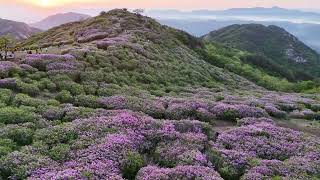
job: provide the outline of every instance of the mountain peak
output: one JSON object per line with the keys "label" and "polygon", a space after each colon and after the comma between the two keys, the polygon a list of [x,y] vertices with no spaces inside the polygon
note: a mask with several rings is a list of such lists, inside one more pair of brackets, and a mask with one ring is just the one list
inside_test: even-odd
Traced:
{"label": "mountain peak", "polygon": [[90,16],[88,15],[77,13],[72,12],[68,12],[66,13],[61,13],[49,16],[46,18],[38,22],[31,24],[31,26],[41,29],[45,30],[49,29],[53,27],[59,26],[59,25],[71,22],[79,21],[84,20],[90,18]]}
{"label": "mountain peak", "polygon": [[25,39],[36,33],[40,32],[41,30],[31,27],[24,23],[10,20],[2,19],[0,17],[0,36],[6,35],[8,34],[12,35],[15,39],[20,40]]}

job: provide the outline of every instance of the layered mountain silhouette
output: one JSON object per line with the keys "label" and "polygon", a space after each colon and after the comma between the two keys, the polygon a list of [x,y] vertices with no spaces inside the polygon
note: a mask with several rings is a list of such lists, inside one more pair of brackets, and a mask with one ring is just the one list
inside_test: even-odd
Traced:
{"label": "layered mountain silhouette", "polygon": [[46,18],[38,22],[30,24],[33,28],[34,27],[44,30],[47,30],[53,27],[63,24],[71,22],[79,21],[84,20],[88,18],[90,18],[90,16],[88,15],[77,13],[70,12],[68,13],[62,13],[53,15]]}
{"label": "layered mountain silhouette", "polygon": [[36,33],[40,32],[41,30],[31,27],[24,23],[3,19],[0,18],[0,36],[7,35],[9,34],[10,35],[14,38],[18,40],[26,39],[27,38]]}

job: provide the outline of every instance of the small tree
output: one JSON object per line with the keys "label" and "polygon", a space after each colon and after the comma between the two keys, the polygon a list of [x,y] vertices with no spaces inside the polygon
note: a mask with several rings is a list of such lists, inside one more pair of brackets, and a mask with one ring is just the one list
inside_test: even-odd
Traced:
{"label": "small tree", "polygon": [[136,14],[140,14],[140,15],[144,13],[144,9],[135,9],[132,11]]}

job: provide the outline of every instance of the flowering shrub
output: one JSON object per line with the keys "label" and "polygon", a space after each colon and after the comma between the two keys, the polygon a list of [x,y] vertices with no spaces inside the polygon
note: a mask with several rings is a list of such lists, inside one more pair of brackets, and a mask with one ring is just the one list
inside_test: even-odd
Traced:
{"label": "flowering shrub", "polygon": [[2,78],[6,78],[10,76],[8,75],[18,72],[19,68],[14,62],[8,61],[0,61],[0,77]]}
{"label": "flowering shrub", "polygon": [[75,57],[69,54],[62,55],[48,54],[30,54],[25,57],[25,59],[21,62],[23,63],[31,66],[40,70],[45,71],[46,69],[47,64],[51,63],[49,62],[60,61],[75,61]]}
{"label": "flowering shrub", "polygon": [[[73,161],[65,162],[63,167],[58,167],[52,166],[48,168],[39,169],[33,172],[32,178],[47,179],[57,179],[62,177],[67,178],[72,178],[76,177],[81,179],[88,175],[91,178],[100,178],[118,176],[119,178],[120,166],[119,162],[125,162],[124,157],[128,152],[132,152],[136,151],[138,147],[142,142],[141,136],[137,136],[134,134],[127,135],[117,134],[110,134],[99,143],[93,145],[88,148],[78,152],[76,155],[78,157]],[[69,169],[74,169],[73,173],[69,174],[64,172]],[[56,173],[52,173],[53,170]]]}
{"label": "flowering shrub", "polygon": [[95,114],[96,110],[91,108],[82,107],[78,107],[68,106],[67,104],[67,106],[63,108],[64,113],[64,117],[63,117],[62,121],[67,122],[73,121],[73,120],[81,118],[86,118],[91,116]]}
{"label": "flowering shrub", "polygon": [[259,164],[258,166],[254,167],[247,172],[243,177],[242,179],[244,180],[261,179],[265,179],[269,178],[276,177],[288,176],[289,171],[288,170],[282,161],[276,160],[262,160]]}
{"label": "flowering shrub", "polygon": [[320,174],[320,155],[319,150],[314,152],[310,152],[306,153],[304,156],[293,157],[291,158],[285,162],[286,167],[288,168],[290,173],[289,175],[292,177],[299,179],[306,179],[319,178]]}
{"label": "flowering shrub", "polygon": [[279,106],[281,110],[289,112],[296,110],[300,109],[299,108],[295,103],[278,103],[277,105]]}
{"label": "flowering shrub", "polygon": [[260,108],[252,107],[245,105],[239,104],[241,105],[232,105],[221,103],[219,103],[211,109],[211,112],[217,116],[217,118],[224,120],[236,120],[236,118],[255,117],[259,118],[260,117],[265,117],[266,115],[265,111]]}
{"label": "flowering shrub", "polygon": [[[40,167],[43,166],[53,165],[56,163],[55,162],[44,156],[27,154],[22,152],[16,151],[14,151],[6,156],[6,157],[1,159],[0,162],[2,174],[2,176],[7,178],[10,179],[24,179],[27,177],[28,173],[35,169]],[[10,175],[15,174],[12,176]]]}
{"label": "flowering shrub", "polygon": [[264,108],[268,114],[274,117],[279,118],[285,118],[287,114],[286,113],[285,111],[282,111],[275,107],[275,106],[268,104],[270,105],[266,105]]}
{"label": "flowering shrub", "polygon": [[289,129],[278,127],[274,125],[264,122],[261,123],[239,127],[222,133],[218,138],[217,141],[218,144],[223,147],[230,150],[240,150],[249,154],[254,157],[258,157],[264,159],[278,159],[283,160],[295,155],[299,154],[304,146],[302,133]]}
{"label": "flowering shrub", "polygon": [[166,115],[165,113],[166,118],[171,119],[186,119],[191,118],[198,119],[202,121],[207,121],[209,122],[214,120],[215,119],[215,115],[211,113],[208,109],[209,109],[209,105],[206,103],[199,101],[192,101],[178,102],[174,102],[174,99],[171,103],[170,101],[168,107],[166,110]]}
{"label": "flowering shrub", "polygon": [[83,68],[83,64],[79,63],[81,62],[73,61],[68,61],[64,62],[53,62],[47,65],[46,68],[47,71],[55,71],[60,70],[69,71],[81,69]]}
{"label": "flowering shrub", "polygon": [[37,71],[37,69],[32,67],[33,66],[31,66],[27,64],[20,64],[19,67],[24,71],[28,72],[29,73],[33,73]]}
{"label": "flowering shrub", "polygon": [[16,79],[12,78],[6,78],[4,79],[0,79],[0,88],[6,88],[14,90],[17,88],[17,83]]}
{"label": "flowering shrub", "polygon": [[139,171],[136,179],[141,180],[146,180],[161,179],[165,180],[178,179],[196,179],[217,180],[222,180],[222,179],[218,173],[214,171],[214,169],[208,167],[200,166],[178,166],[174,168],[160,168],[156,166],[148,166],[143,168]]}
{"label": "flowering shrub", "polygon": [[128,108],[128,102],[126,98],[127,97],[121,96],[113,96],[109,97],[103,97],[99,99],[98,98],[98,103],[101,104],[102,107],[109,109],[124,109]]}
{"label": "flowering shrub", "polygon": [[245,171],[248,167],[249,165],[249,161],[252,157],[248,154],[247,153],[236,150],[219,149],[219,148],[213,146],[209,149],[208,149],[206,153],[208,157],[208,158],[214,165],[223,178],[228,179],[239,179],[240,175],[241,177]]}
{"label": "flowering shrub", "polygon": [[184,144],[183,142],[179,141],[173,141],[175,142],[164,143],[160,143],[157,147],[154,153],[156,160],[156,162],[160,164],[163,167],[174,167],[177,165],[194,165],[205,166],[209,166],[209,164],[207,160],[205,155],[202,154],[200,150],[202,150],[196,147],[192,147],[192,145]]}
{"label": "flowering shrub", "polygon": [[42,116],[44,118],[51,121],[56,120],[61,120],[63,117],[65,112],[61,108],[52,106],[49,106],[47,107],[40,113]]}
{"label": "flowering shrub", "polygon": [[90,33],[87,31],[83,33],[83,36],[78,37],[77,40],[78,42],[83,43],[92,41],[102,39],[109,36],[110,34],[106,32],[97,32],[93,33],[91,29]]}

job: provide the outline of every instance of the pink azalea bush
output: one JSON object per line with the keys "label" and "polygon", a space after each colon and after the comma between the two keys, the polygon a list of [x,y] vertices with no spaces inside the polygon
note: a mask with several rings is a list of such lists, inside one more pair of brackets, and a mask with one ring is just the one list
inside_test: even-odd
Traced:
{"label": "pink azalea bush", "polygon": [[29,65],[40,70],[45,70],[47,65],[50,63],[54,62],[65,61],[63,62],[72,61],[76,61],[75,57],[69,54],[62,55],[50,54],[29,54],[23,59],[21,63]]}
{"label": "pink azalea bush", "polygon": [[269,123],[263,122],[245,126],[240,127],[227,131],[226,131],[219,135],[217,141],[218,145],[227,149],[232,150],[240,150],[249,154],[253,157],[257,157],[265,159],[278,159],[283,160],[299,154],[303,149],[304,145],[303,138],[303,134],[299,132],[290,129],[279,127]]}
{"label": "pink azalea bush", "polygon": [[245,171],[249,166],[249,162],[252,158],[253,157],[249,154],[245,152],[236,150],[230,150],[217,147],[214,143],[210,143],[211,146],[206,152],[208,158],[213,164],[222,177],[226,179],[236,179],[240,177]]}
{"label": "pink azalea bush", "polygon": [[278,109],[278,108],[271,104],[269,104],[264,107],[264,108],[269,115],[277,118],[285,118],[287,114],[286,113],[285,111],[282,111]]}
{"label": "pink azalea bush", "polygon": [[[200,122],[196,123],[188,128],[181,129],[182,124],[176,125],[181,127],[179,129],[175,124],[168,121],[161,123],[150,117],[139,114],[126,111],[113,111],[101,116],[94,117],[86,119],[80,119],[69,123],[70,128],[77,134],[77,147],[84,146],[80,150],[71,154],[72,160],[64,162],[62,166],[49,166],[39,168],[32,173],[31,179],[50,179],[77,178],[82,179],[88,177],[96,178],[111,177],[117,178],[122,177],[121,173],[126,161],[126,155],[131,152],[137,153],[148,150],[155,146],[163,150],[168,147],[161,145],[161,141],[176,142],[183,147],[194,148],[185,152],[177,158],[178,164],[189,164],[207,166],[211,166],[202,152],[207,141],[207,136],[201,132],[205,124]],[[169,158],[179,151],[168,146],[169,149],[163,155]],[[156,140],[161,140],[158,144]],[[85,139],[86,143],[82,144]]]}
{"label": "pink azalea bush", "polygon": [[18,71],[19,70],[19,66],[15,63],[10,61],[0,61],[0,76],[1,78],[5,78],[9,77],[10,74]]}
{"label": "pink azalea bush", "polygon": [[228,104],[220,103],[216,105],[211,109],[211,112],[217,116],[217,118],[224,120],[236,120],[236,118],[255,117],[260,118],[258,117],[263,117],[267,116],[265,111],[263,109],[255,107],[253,107],[241,104],[234,105]]}
{"label": "pink azalea bush", "polygon": [[165,180],[178,179],[186,179],[184,180],[191,179],[196,179],[217,180],[223,180],[220,176],[214,169],[206,167],[200,166],[178,166],[174,168],[160,168],[156,166],[148,166],[143,168],[139,171],[136,179],[141,180],[146,180],[161,179]]}

